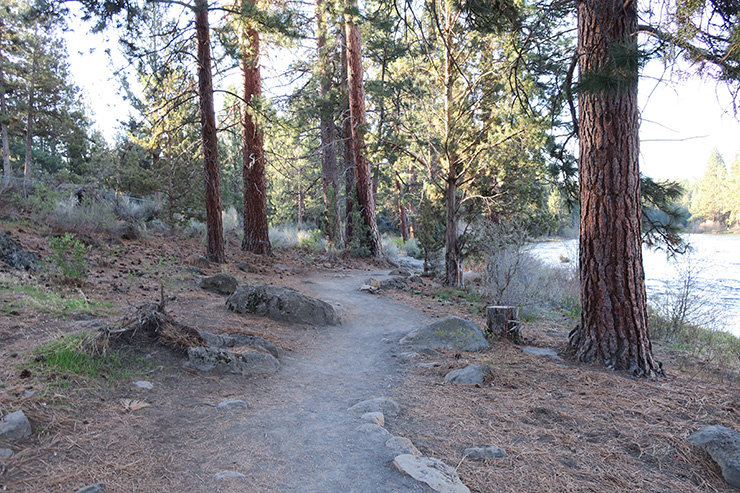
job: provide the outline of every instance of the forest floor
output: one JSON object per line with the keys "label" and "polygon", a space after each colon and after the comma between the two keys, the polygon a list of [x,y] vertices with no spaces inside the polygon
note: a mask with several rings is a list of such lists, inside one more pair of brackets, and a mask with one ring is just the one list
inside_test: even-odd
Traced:
{"label": "forest floor", "polygon": [[[237,491],[366,492],[431,491],[397,471],[387,450],[355,430],[362,422],[346,409],[361,400],[383,396],[395,399],[403,408],[400,416],[385,421],[388,432],[410,438],[424,455],[439,458],[456,469],[463,482],[473,491],[731,491],[708,454],[686,442],[689,435],[707,424],[740,429],[740,390],[731,376],[676,350],[656,344],[655,351],[668,377],[641,381],[598,367],[527,354],[509,341],[493,341],[490,348],[474,354],[449,351],[409,359],[397,341],[407,332],[445,315],[458,315],[486,325],[478,303],[445,290],[426,277],[413,291],[383,291],[374,295],[357,289],[370,277],[386,276],[392,267],[384,262],[365,262],[300,250],[278,250],[267,258],[242,253],[236,240],[227,241],[228,264],[203,267],[197,259],[204,247],[197,241],[177,236],[151,234],[113,247],[100,242],[89,254],[87,279],[77,285],[60,285],[42,275],[32,276],[0,266],[0,415],[22,409],[32,422],[32,436],[0,446],[14,450],[11,459],[0,459],[0,491],[72,491],[102,481],[108,492]],[[54,370],[33,351],[65,334],[115,325],[132,306],[160,300],[160,285],[171,299],[168,313],[179,323],[210,332],[256,334],[281,348],[281,369],[273,376],[256,378],[200,373],[183,367],[183,356],[152,344],[116,347],[123,360],[116,369],[86,377]],[[320,328],[287,324],[226,311],[224,297],[199,289],[197,263],[205,275],[228,271],[242,284],[271,284],[294,288],[337,306],[344,320],[341,326]],[[564,350],[572,319],[526,322],[523,333],[536,346]],[[44,226],[0,220],[0,228],[43,259],[49,256]],[[472,363],[488,364],[493,372],[481,387],[444,384],[444,374]],[[464,448],[491,444],[506,450],[505,458],[476,460],[465,457]],[[216,404],[233,398],[245,401],[250,409],[223,411]],[[220,471],[235,471],[244,477],[215,479]],[[154,384],[150,391],[131,384],[143,379]],[[245,261],[251,273],[236,268]]]}

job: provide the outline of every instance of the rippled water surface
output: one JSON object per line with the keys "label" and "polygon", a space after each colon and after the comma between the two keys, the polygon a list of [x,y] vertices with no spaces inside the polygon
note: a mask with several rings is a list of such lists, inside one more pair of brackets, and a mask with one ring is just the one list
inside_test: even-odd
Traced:
{"label": "rippled water surface", "polygon": [[[685,235],[692,248],[690,253],[671,259],[667,258],[665,252],[645,249],[643,253],[648,298],[654,300],[672,286],[676,285],[684,272],[689,271],[695,276],[698,295],[717,312],[726,330],[740,336],[740,235]],[[568,266],[577,260],[577,240],[538,242],[532,248],[532,252],[540,258],[554,265]],[[562,263],[567,258],[571,263]]]}

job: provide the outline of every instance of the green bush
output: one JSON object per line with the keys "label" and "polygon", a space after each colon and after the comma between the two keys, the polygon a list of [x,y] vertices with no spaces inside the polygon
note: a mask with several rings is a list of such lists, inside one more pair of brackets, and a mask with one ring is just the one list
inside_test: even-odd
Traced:
{"label": "green bush", "polygon": [[52,252],[50,256],[54,263],[58,272],[62,277],[74,279],[86,279],[87,275],[87,256],[91,247],[87,246],[81,242],[71,233],[65,233],[64,235],[56,237],[50,237],[48,240],[48,245]]}

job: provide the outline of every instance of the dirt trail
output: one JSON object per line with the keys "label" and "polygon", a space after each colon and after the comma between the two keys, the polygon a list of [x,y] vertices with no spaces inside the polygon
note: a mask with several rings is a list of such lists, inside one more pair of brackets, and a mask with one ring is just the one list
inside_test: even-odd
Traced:
{"label": "dirt trail", "polygon": [[[237,446],[233,453],[233,466],[228,468],[255,480],[253,491],[359,492],[430,491],[420,484],[397,471],[392,464],[393,454],[384,444],[388,437],[380,438],[355,430],[363,423],[357,415],[346,410],[361,400],[387,395],[388,391],[400,383],[392,353],[398,350],[397,341],[403,335],[427,320],[421,312],[357,290],[369,274],[378,278],[382,273],[353,272],[339,275],[329,273],[314,276],[304,287],[303,292],[339,306],[344,320],[341,326],[316,329],[317,344],[308,352],[284,359],[281,371],[269,380],[271,388],[264,400],[247,395],[242,398],[253,408],[241,416],[235,412],[233,421],[215,440],[223,440],[226,447],[248,440],[260,440],[259,452],[248,446],[246,450]],[[213,485],[222,490],[245,491],[243,479],[227,479]],[[393,421],[389,417],[385,427],[392,429]],[[266,480],[274,483],[264,490]]]}

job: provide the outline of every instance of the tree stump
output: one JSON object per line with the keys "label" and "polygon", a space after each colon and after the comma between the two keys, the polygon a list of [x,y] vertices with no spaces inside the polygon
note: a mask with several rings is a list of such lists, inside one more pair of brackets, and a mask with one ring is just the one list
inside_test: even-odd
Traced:
{"label": "tree stump", "polygon": [[515,306],[490,306],[486,308],[487,316],[487,332],[494,335],[514,340],[515,342],[520,339],[517,321],[519,308]]}

